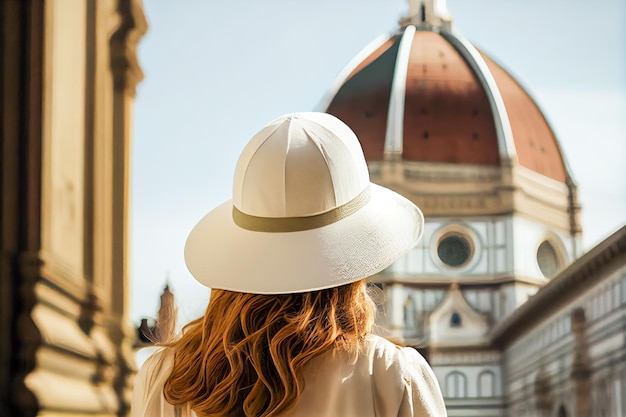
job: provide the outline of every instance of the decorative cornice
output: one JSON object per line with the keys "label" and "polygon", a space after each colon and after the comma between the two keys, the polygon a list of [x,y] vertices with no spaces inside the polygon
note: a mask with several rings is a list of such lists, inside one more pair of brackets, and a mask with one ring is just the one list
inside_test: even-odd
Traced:
{"label": "decorative cornice", "polygon": [[423,211],[425,215],[432,216],[436,214],[443,215],[466,215],[495,214],[504,214],[513,212],[513,208],[512,199],[507,198],[499,193],[494,193],[489,195],[483,194],[479,194],[465,195],[461,194],[443,195],[420,195],[413,199]]}
{"label": "decorative cornice", "polygon": [[111,61],[111,66],[114,82],[115,89],[128,91],[133,96],[135,95],[136,87],[143,78],[143,74],[137,56],[137,45],[140,38],[146,33],[148,26],[143,10],[141,0],[118,0],[117,9],[120,18],[118,27],[114,32],[110,39]]}
{"label": "decorative cornice", "polygon": [[494,276],[490,274],[481,276],[474,275],[463,277],[455,276],[453,277],[448,274],[440,273],[439,275],[431,274],[427,276],[422,275],[414,277],[404,275],[399,276],[382,273],[378,273],[370,279],[373,282],[389,284],[400,284],[407,287],[425,289],[425,288],[444,289],[456,280],[464,290],[472,287],[499,286],[510,284],[524,284],[537,287],[545,285],[545,279],[539,279],[532,277],[516,275],[504,274]]}
{"label": "decorative cornice", "polygon": [[509,168],[426,163],[410,161],[383,161],[368,164],[372,181],[402,194],[420,206],[426,216],[469,216],[498,215],[518,213],[541,223],[549,225],[563,231],[570,231],[572,227],[571,206],[567,184],[553,180],[521,166]]}
{"label": "decorative cornice", "polygon": [[492,364],[499,365],[501,358],[501,354],[497,351],[481,350],[477,351],[473,350],[462,351],[454,350],[448,353],[443,350],[439,349],[431,354],[430,364],[433,366],[455,366],[483,364]]}
{"label": "decorative cornice", "polygon": [[16,334],[20,342],[20,348],[17,354],[18,371],[12,382],[12,395],[14,396],[16,405],[24,411],[24,415],[34,415],[38,406],[38,400],[32,390],[26,384],[26,379],[29,374],[34,371],[37,365],[37,352],[42,344],[42,335],[32,316],[33,309],[37,303],[37,297],[35,288],[40,278],[40,270],[42,262],[37,253],[33,252],[23,252],[19,257],[19,273],[21,281],[18,291],[20,299],[21,310],[17,319]]}
{"label": "decorative cornice", "polygon": [[601,270],[613,262],[625,263],[626,247],[626,226],[624,226],[573,263],[549,282],[524,304],[508,317],[497,325],[491,332],[491,339],[495,345],[507,346],[547,317],[560,309],[565,303],[574,299],[590,287],[605,277]]}

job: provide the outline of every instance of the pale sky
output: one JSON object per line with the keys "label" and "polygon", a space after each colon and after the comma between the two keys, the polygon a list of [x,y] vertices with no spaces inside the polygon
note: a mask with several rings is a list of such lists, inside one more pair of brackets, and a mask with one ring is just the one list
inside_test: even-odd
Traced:
{"label": "pale sky", "polygon": [[[150,29],[139,45],[139,58],[146,77],[139,86],[135,105],[132,171],[131,240],[131,319],[137,324],[141,317],[154,317],[167,274],[177,300],[182,321],[189,321],[204,312],[209,291],[195,282],[184,266],[183,249],[187,233],[206,212],[231,197],[232,174],[239,152],[254,133],[273,118],[285,113],[314,110],[343,66],[375,37],[394,31],[408,7],[406,0],[240,0],[143,0]],[[622,0],[448,0],[448,6],[458,31],[506,68],[529,90],[554,128],[579,187],[585,248],[589,248],[626,223],[626,26],[626,3]]]}

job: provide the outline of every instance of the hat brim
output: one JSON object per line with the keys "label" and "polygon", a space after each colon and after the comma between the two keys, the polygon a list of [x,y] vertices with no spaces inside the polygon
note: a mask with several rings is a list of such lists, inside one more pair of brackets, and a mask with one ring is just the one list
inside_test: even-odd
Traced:
{"label": "hat brim", "polygon": [[423,232],[424,220],[419,208],[402,196],[386,188],[371,183],[371,199],[364,207],[344,219],[320,228],[304,231],[281,233],[256,232],[244,229],[235,224],[232,217],[232,201],[228,201],[208,213],[191,231],[185,246],[185,260],[189,270],[196,280],[207,287],[248,293],[267,294],[297,293],[335,287],[363,279],[383,270],[405,254],[416,245]]}

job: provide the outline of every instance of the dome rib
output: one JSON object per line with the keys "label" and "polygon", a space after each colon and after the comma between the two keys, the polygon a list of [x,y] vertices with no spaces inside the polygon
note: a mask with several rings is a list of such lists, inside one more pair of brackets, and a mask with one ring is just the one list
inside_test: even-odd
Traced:
{"label": "dome rib", "polygon": [[448,32],[442,31],[440,34],[449,42],[466,61],[482,85],[487,96],[493,115],[497,136],[501,161],[506,163],[516,161],[516,153],[512,130],[505,104],[497,84],[487,64],[477,49],[466,39],[456,32]]}
{"label": "dome rib", "polygon": [[416,29],[414,25],[410,25],[405,28],[400,41],[399,48],[397,55],[388,107],[387,126],[385,134],[385,142],[384,149],[385,157],[396,158],[401,157],[403,150],[403,129],[406,88],[406,82],[411,51],[411,47]]}

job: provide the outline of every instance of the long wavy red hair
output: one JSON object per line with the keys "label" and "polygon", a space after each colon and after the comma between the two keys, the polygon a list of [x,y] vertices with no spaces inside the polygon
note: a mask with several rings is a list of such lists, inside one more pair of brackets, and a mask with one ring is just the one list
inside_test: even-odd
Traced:
{"label": "long wavy red hair", "polygon": [[189,407],[202,417],[223,416],[271,417],[294,406],[304,388],[301,373],[302,368],[313,358],[332,349],[356,352],[360,340],[370,331],[374,321],[375,305],[367,293],[365,280],[339,287],[297,294],[265,295],[242,293],[213,289],[205,316],[186,325],[181,338],[169,344],[175,353],[173,370],[164,388],[165,399],[171,404]]}

